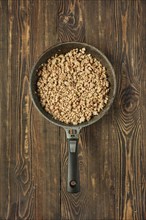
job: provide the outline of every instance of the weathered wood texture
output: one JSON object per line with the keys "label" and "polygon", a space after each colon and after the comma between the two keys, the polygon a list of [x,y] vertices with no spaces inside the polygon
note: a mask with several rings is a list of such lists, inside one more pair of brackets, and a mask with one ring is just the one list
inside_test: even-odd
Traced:
{"label": "weathered wood texture", "polygon": [[[146,97],[146,0],[124,0],[120,1],[108,0],[18,0],[0,0],[0,129],[0,220],[60,220],[134,220],[146,220]],[[89,43],[97,47],[105,53],[113,65],[116,73],[118,87],[116,98],[112,107],[106,116],[95,124],[82,130],[79,142],[79,156],[81,187],[81,192],[77,194],[67,194],[66,189],[66,183],[68,154],[65,133],[62,129],[47,122],[37,111],[32,104],[29,94],[29,79],[31,67],[42,52],[55,43],[65,41],[80,41]]]}

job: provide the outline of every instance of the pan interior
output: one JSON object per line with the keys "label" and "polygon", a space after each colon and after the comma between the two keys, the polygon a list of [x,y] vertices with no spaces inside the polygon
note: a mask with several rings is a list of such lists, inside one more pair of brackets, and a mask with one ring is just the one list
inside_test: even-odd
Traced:
{"label": "pan interior", "polygon": [[[33,101],[36,107],[39,111],[46,119],[55,124],[62,127],[67,128],[71,127],[74,128],[79,128],[87,126],[97,121],[107,112],[111,105],[114,99],[116,90],[116,82],[114,70],[112,66],[104,54],[94,47],[85,43],[75,42],[68,42],[66,43],[62,43],[52,47],[43,53],[36,63],[32,69],[31,73],[30,86],[30,90],[32,98]],[[73,49],[77,48],[82,49],[80,48],[86,48],[86,53],[88,53],[99,60],[102,64],[106,68],[107,72],[108,79],[110,83],[110,87],[109,98],[108,102],[104,108],[99,114],[99,115],[93,117],[90,121],[86,122],[84,122],[78,125],[66,124],[55,119],[54,119],[52,115],[45,111],[40,102],[36,90],[37,92],[37,86],[36,84],[38,80],[37,70],[39,69],[41,64],[46,63],[46,61],[54,55],[57,54],[64,54],[68,52]]]}

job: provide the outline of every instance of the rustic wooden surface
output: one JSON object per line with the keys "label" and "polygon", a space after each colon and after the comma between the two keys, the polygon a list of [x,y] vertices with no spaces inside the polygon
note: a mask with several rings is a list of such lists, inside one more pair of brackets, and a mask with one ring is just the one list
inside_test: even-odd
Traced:
{"label": "rustic wooden surface", "polygon": [[[0,0],[0,103],[0,220],[86,220],[142,220],[146,219],[146,90],[146,0],[136,0],[61,0]],[[43,51],[54,44],[66,41],[80,41],[89,43],[102,50],[112,63],[116,73],[118,87],[115,101],[110,111],[105,117],[95,124],[82,130],[79,143],[79,156],[81,187],[81,192],[77,194],[67,194],[66,189],[67,164],[68,156],[65,133],[62,129],[47,122],[37,111],[32,104],[29,94],[29,79],[31,67]]]}

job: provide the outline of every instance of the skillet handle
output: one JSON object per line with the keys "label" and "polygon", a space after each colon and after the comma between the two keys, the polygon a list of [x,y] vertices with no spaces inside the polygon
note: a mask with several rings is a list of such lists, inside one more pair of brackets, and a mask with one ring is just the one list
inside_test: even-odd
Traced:
{"label": "skillet handle", "polygon": [[67,187],[67,191],[71,193],[76,193],[80,191],[79,177],[78,160],[78,139],[71,139],[73,138],[69,139],[68,140],[69,155],[68,160],[68,174]]}

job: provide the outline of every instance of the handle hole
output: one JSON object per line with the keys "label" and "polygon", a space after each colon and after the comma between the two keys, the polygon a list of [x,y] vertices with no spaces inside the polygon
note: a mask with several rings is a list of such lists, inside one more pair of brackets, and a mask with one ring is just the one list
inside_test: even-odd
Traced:
{"label": "handle hole", "polygon": [[72,180],[71,179],[70,184],[71,187],[75,187],[77,184],[78,183],[74,180]]}

